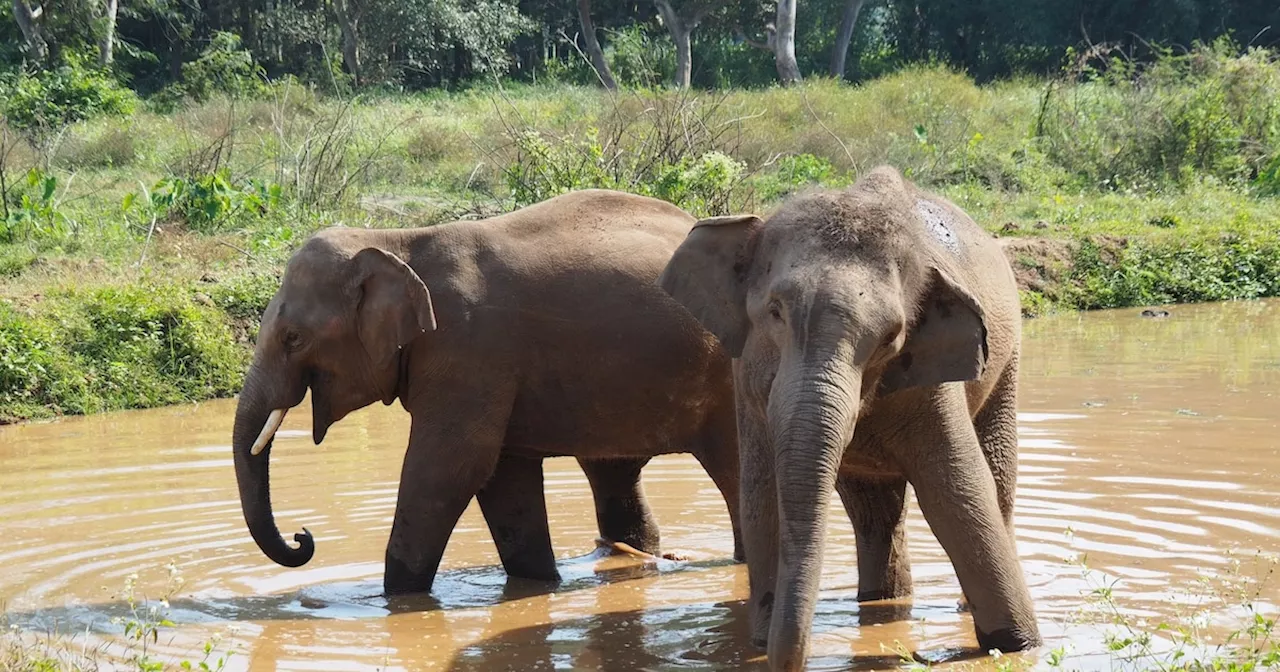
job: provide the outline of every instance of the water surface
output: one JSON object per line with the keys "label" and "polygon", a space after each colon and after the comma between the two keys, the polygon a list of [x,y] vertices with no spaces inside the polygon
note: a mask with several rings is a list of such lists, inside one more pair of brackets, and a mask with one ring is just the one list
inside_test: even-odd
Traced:
{"label": "water surface", "polygon": [[[129,575],[137,573],[140,595],[163,593],[172,561],[184,582],[170,606],[176,626],[165,630],[158,647],[163,654],[189,656],[214,632],[238,652],[228,670],[753,669],[762,662],[743,631],[746,569],[731,563],[732,539],[721,495],[691,457],[671,456],[654,460],[643,475],[667,548],[687,554],[687,563],[588,558],[595,532],[589,488],[572,459],[549,460],[546,481],[552,536],[566,581],[551,593],[542,585],[507,581],[477,506],[469,508],[453,534],[433,596],[388,601],[380,595],[382,563],[408,430],[407,415],[397,406],[367,408],[334,426],[322,447],[311,445],[307,404],[290,414],[273,450],[272,487],[278,522],[287,535],[306,525],[317,537],[316,558],[300,570],[277,567],[258,552],[241,519],[229,447],[234,401],[0,428],[0,595],[11,622],[25,628],[112,633],[111,617],[124,613],[116,596]],[[1026,322],[1019,421],[1022,453],[1017,519],[1020,554],[1049,646],[1071,642],[1077,668],[1103,670],[1098,631],[1071,622],[1095,581],[1070,560],[1086,553],[1089,566],[1122,580],[1116,589],[1124,613],[1154,619],[1176,617],[1196,579],[1230,568],[1229,549],[1280,551],[1280,399],[1280,301],[1177,307],[1167,320],[1142,319],[1135,310],[1057,316]],[[835,500],[811,664],[816,669],[879,669],[897,667],[896,646],[932,661],[964,660],[975,648],[970,617],[955,610],[960,587],[946,558],[913,503],[909,522],[916,596],[906,603],[857,605],[853,534]],[[1261,609],[1280,601],[1280,586],[1265,587]]]}

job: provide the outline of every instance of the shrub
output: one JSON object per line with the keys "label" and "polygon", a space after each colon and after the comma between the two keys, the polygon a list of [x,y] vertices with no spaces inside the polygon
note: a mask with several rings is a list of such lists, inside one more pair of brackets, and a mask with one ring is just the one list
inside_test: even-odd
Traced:
{"label": "shrub", "polygon": [[23,183],[9,193],[8,198],[9,202],[0,214],[4,215],[0,222],[0,241],[7,242],[64,236],[69,232],[73,224],[58,207],[55,197],[58,189],[57,177],[33,167],[28,172]]}
{"label": "shrub", "polygon": [[834,186],[848,184],[850,180],[849,176],[838,171],[827,159],[809,154],[800,154],[781,158],[778,162],[774,171],[757,177],[753,182],[756,198],[765,203],[777,201],[795,192],[801,187],[813,185],[824,186]]}
{"label": "shrub", "polygon": [[624,150],[607,152],[596,131],[582,139],[549,141],[538,132],[530,131],[518,138],[519,150],[516,159],[506,170],[507,181],[516,205],[528,205],[574,190],[590,188],[617,189],[660,198],[696,214],[723,214],[728,211],[732,194],[743,178],[746,166],[720,151],[708,151],[696,157],[683,157],[673,162]]}
{"label": "shrub", "polygon": [[150,195],[150,205],[157,218],[181,219],[190,230],[206,233],[219,231],[241,216],[259,217],[280,205],[281,187],[254,180],[234,182],[226,169],[192,179],[169,177],[157,183]]}
{"label": "shrub", "polygon": [[1220,40],[1212,45],[1200,45],[1185,55],[1165,54],[1147,66],[1137,66],[1118,58],[1096,64],[1086,61],[1068,74],[1071,80],[1048,88],[1044,96],[1036,130],[1040,143],[1050,158],[1085,181],[1089,186],[1154,188],[1163,185],[1183,185],[1202,176],[1242,186],[1264,174],[1280,149],[1280,64],[1269,51],[1252,49],[1240,55],[1229,41]]}
{"label": "shrub", "polygon": [[669,39],[655,39],[640,25],[631,25],[626,28],[610,32],[608,44],[604,49],[604,54],[614,78],[620,86],[635,88],[653,88],[673,79],[675,71],[674,50]]}
{"label": "shrub", "polygon": [[30,142],[42,150],[47,151],[60,132],[70,124],[101,115],[129,114],[135,109],[136,98],[132,92],[122,87],[105,71],[88,67],[74,54],[68,53],[60,67],[33,73],[23,73],[7,85],[0,86],[0,110],[11,127],[25,135]]}
{"label": "shrub", "polygon": [[85,413],[128,408],[144,408],[228,395],[238,389],[249,354],[234,342],[222,315],[215,309],[195,302],[187,290],[141,284],[128,287],[66,292],[41,304],[38,313],[22,313],[0,305],[0,419],[11,420],[57,412]]}
{"label": "shrub", "polygon": [[242,47],[240,37],[233,33],[219,31],[214,33],[209,45],[196,60],[182,65],[181,91],[187,96],[198,101],[205,101],[217,94],[238,98],[245,98],[266,94],[265,71],[253,61],[252,53]]}

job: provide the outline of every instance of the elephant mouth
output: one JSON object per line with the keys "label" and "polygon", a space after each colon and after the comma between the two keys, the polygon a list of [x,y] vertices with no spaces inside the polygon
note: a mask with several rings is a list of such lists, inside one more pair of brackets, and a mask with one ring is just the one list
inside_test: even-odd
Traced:
{"label": "elephant mouth", "polygon": [[[322,443],[330,426],[336,421],[326,387],[318,383],[322,382],[323,376],[313,374],[308,376],[312,399],[313,441],[317,446]],[[272,410],[250,449],[251,455],[259,455],[272,441],[292,407],[280,407]]]}

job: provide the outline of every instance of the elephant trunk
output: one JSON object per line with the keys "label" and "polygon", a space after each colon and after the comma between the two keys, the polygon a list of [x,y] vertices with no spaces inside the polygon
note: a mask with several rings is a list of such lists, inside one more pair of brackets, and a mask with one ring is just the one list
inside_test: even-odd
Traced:
{"label": "elephant trunk", "polygon": [[263,378],[262,370],[255,366],[250,370],[238,402],[233,433],[233,456],[242,511],[249,530],[257,545],[268,558],[283,566],[298,567],[307,563],[314,555],[314,543],[311,533],[305,529],[293,538],[299,545],[296,549],[287,544],[276,525],[270,499],[269,461],[273,434],[283,416],[283,410],[272,407],[265,389],[268,385]]}
{"label": "elephant trunk", "polygon": [[[849,364],[848,357],[832,356],[817,364],[802,368],[781,395],[771,394],[770,425],[775,428],[775,465],[778,491],[779,549],[778,577],[769,638],[769,657],[772,670],[802,670],[807,655],[812,621],[816,605],[827,526],[827,512],[843,454],[850,441],[859,410],[861,373]],[[782,404],[772,404],[776,396],[781,396]]]}

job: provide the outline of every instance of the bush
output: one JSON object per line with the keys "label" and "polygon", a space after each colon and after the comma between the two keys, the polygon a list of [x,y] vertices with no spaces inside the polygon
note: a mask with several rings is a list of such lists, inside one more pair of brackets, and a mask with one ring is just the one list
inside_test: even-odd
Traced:
{"label": "bush", "polygon": [[182,65],[182,77],[180,88],[183,94],[197,101],[205,101],[218,94],[226,95],[235,98],[245,98],[266,94],[267,88],[264,70],[256,64],[251,53],[242,47],[240,37],[234,33],[224,32],[215,32],[209,45],[196,60]]}
{"label": "bush", "polygon": [[1138,66],[1116,57],[1104,62],[1084,61],[1067,74],[1072,80],[1049,88],[1044,97],[1036,130],[1042,147],[1050,158],[1083,180],[1087,186],[1109,188],[1157,188],[1164,185],[1185,185],[1204,176],[1235,185],[1245,185],[1263,175],[1280,154],[1280,62],[1267,50],[1251,49],[1241,55],[1229,41],[1220,40],[1212,45],[1199,45],[1184,56],[1167,53],[1148,65]]}
{"label": "bush", "polygon": [[616,189],[663,199],[697,215],[727,214],[731,196],[743,177],[745,165],[718,151],[710,151],[695,157],[683,157],[674,162],[627,151],[607,152],[595,132],[583,139],[550,141],[537,132],[530,131],[517,139],[519,150],[515,161],[506,170],[507,182],[517,206],[530,205],[573,190],[592,188]]}
{"label": "bush", "polygon": [[150,195],[152,212],[159,218],[183,221],[189,230],[212,234],[225,228],[241,216],[260,217],[280,205],[281,188],[274,184],[269,185],[256,180],[249,180],[242,183],[233,181],[227,169],[192,179],[171,176],[157,183]]}
{"label": "bush", "polygon": [[604,48],[604,54],[616,82],[621,86],[632,88],[655,88],[674,78],[675,60],[674,49],[669,39],[655,39],[640,25],[633,25],[623,29],[610,32],[608,44]]}
{"label": "bush", "polygon": [[809,154],[801,154],[780,158],[774,171],[757,177],[753,182],[756,197],[765,204],[780,200],[806,186],[841,186],[851,183],[849,175],[839,172],[827,159]]}
{"label": "bush", "polygon": [[1147,240],[1111,246],[1088,238],[1080,243],[1072,261],[1065,298],[1068,305],[1081,309],[1113,308],[1146,305],[1251,299],[1280,295],[1280,240],[1272,236],[1228,233],[1217,239],[1207,238],[1188,240],[1171,238]]}
{"label": "bush", "polygon": [[135,108],[136,98],[132,92],[120,86],[107,72],[86,66],[73,54],[68,54],[60,67],[31,74],[23,73],[6,85],[0,85],[0,111],[11,127],[20,132],[35,146],[47,151],[57,135],[69,124],[102,115],[130,114]]}
{"label": "bush", "polygon": [[247,351],[236,345],[220,312],[195,302],[187,290],[143,285],[68,292],[41,304],[39,313],[22,313],[0,305],[0,420],[11,420],[53,413],[84,413],[131,408],[144,408],[228,395],[238,389],[248,357]]}

